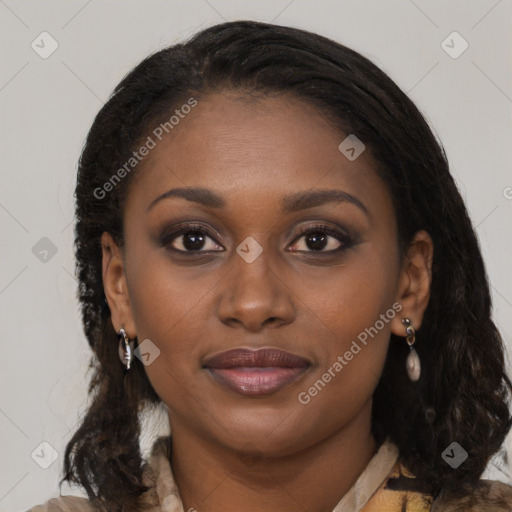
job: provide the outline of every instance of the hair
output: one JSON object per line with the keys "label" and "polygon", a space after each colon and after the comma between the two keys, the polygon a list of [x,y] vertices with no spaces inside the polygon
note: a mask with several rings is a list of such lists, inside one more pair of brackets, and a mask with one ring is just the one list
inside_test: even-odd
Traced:
{"label": "hair", "polygon": [[[399,248],[403,255],[417,230],[427,230],[434,244],[430,298],[415,344],[422,363],[422,376],[416,384],[409,381],[404,368],[408,345],[392,333],[384,370],[373,397],[372,432],[378,444],[388,438],[399,447],[401,460],[424,492],[436,497],[441,491],[454,490],[479,479],[492,455],[499,450],[512,423],[508,404],[512,385],[504,370],[504,346],[491,315],[490,291],[478,241],[466,208],[449,169],[445,152],[416,106],[385,73],[360,54],[325,37],[299,29],[250,21],[236,21],[208,27],[183,43],[170,46],[146,58],[124,77],[93,121],[79,161],[76,189],[75,251],[78,292],[85,334],[94,353],[90,366],[94,371],[89,388],[91,403],[65,450],[63,481],[80,484],[99,510],[142,510],[138,499],[148,489],[143,483],[143,461],[140,445],[140,413],[162,402],[150,384],[141,362],[136,359],[127,375],[118,358],[118,340],[103,289],[101,235],[108,231],[119,246],[123,247],[123,210],[136,170],[115,185],[104,200],[95,194],[129,158],[156,125],[191,96],[200,100],[210,94],[236,90],[248,95],[290,94],[316,107],[322,115],[334,121],[342,134],[355,133],[375,158],[377,174],[384,180],[392,198],[397,222]],[[455,440],[470,456],[455,472],[443,459],[440,454]]]}

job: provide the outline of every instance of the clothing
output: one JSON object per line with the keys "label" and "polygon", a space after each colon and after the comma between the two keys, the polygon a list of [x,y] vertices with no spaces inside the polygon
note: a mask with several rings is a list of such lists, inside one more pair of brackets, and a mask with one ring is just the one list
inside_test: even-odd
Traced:
{"label": "clothing", "polygon": [[[388,479],[404,475],[409,478],[414,478],[402,465],[398,459],[398,448],[392,443],[386,440],[372,458],[355,483],[331,512],[492,512],[512,512],[512,487],[499,482],[482,481],[482,488],[449,505],[437,499],[433,505],[431,497],[416,492],[391,490],[387,488]],[[148,512],[185,512],[174,479],[169,461],[169,437],[162,436],[155,441],[148,461],[143,468],[144,482],[150,489],[141,496],[141,502],[148,506]],[[50,500],[41,505],[32,508],[27,512],[96,512],[86,497],[61,496]]]}

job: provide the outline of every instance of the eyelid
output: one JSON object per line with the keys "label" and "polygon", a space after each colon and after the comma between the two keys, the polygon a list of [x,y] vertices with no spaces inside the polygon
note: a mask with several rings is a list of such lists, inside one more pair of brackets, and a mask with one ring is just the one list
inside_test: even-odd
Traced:
{"label": "eyelid", "polygon": [[295,239],[308,233],[315,230],[323,231],[328,234],[333,233],[333,236],[343,236],[347,238],[352,237],[348,230],[340,226],[332,227],[328,224],[320,221],[316,221],[315,223],[302,225],[298,228],[298,232]]}

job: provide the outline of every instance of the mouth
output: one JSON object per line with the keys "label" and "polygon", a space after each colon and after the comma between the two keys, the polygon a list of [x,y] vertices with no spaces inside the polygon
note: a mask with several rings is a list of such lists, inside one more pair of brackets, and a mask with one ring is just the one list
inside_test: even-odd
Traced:
{"label": "mouth", "polygon": [[308,360],[295,354],[277,349],[270,348],[256,349],[234,349],[217,354],[206,360],[203,366],[210,374],[216,382],[241,395],[256,396],[273,394],[289,384],[297,380],[307,371],[311,364]]}

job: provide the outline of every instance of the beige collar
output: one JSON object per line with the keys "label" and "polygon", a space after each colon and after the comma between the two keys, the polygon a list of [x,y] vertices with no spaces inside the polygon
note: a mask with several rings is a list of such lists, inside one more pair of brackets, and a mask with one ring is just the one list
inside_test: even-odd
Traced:
{"label": "beige collar", "polygon": [[398,448],[393,443],[387,441],[382,444],[377,452],[372,458],[355,483],[337,504],[332,512],[355,512],[361,510],[380,487],[392,470],[398,458]]}
{"label": "beige collar", "polygon": [[[151,488],[146,494],[145,502],[154,506],[155,512],[184,512],[183,506],[173,475],[169,460],[169,436],[158,437],[154,444],[148,462],[144,468],[144,484]],[[333,512],[359,512],[379,488],[394,467],[398,457],[398,449],[392,442],[386,441],[379,448],[355,483],[335,507]]]}

